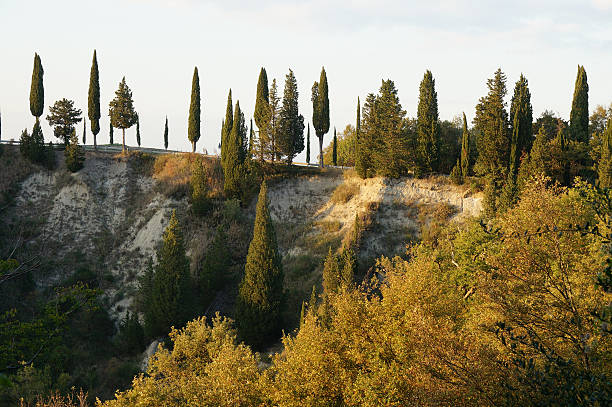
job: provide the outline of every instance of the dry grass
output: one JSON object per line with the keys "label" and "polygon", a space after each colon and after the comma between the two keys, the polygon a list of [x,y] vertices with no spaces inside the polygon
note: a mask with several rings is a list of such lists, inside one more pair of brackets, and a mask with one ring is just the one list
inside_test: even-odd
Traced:
{"label": "dry grass", "polygon": [[31,174],[43,168],[31,163],[21,155],[18,147],[4,145],[0,147],[0,174],[3,174],[0,177],[0,207],[3,206],[5,201],[11,196],[18,184]]}
{"label": "dry grass", "polygon": [[360,184],[350,182],[346,182],[339,185],[334,191],[331,197],[331,202],[342,204],[347,202],[351,200],[355,196],[359,193],[360,189]]}
{"label": "dry grass", "polygon": [[318,226],[323,232],[328,233],[333,233],[338,232],[342,228],[342,224],[340,221],[334,220],[325,220],[327,221],[322,221],[316,222],[316,226]]}
{"label": "dry grass", "polygon": [[187,195],[189,191],[189,185],[193,166],[200,161],[207,176],[207,183],[210,189],[209,192],[211,197],[217,197],[222,195],[223,191],[223,181],[222,170],[218,159],[205,157],[198,154],[188,153],[180,154],[167,154],[158,156],[153,165],[153,178],[158,181],[157,186],[159,192],[167,196],[180,197]]}
{"label": "dry grass", "polygon": [[23,398],[20,401],[20,407],[86,407],[90,404],[87,403],[87,394],[81,389],[78,393],[74,390],[66,396],[63,396],[58,393],[53,394],[47,397],[39,396],[34,404],[25,402]]}

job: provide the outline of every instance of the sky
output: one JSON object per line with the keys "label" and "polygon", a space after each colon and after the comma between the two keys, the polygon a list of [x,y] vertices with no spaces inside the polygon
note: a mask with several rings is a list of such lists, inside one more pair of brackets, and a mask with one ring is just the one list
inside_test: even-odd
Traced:
{"label": "sky", "polygon": [[[44,118],[54,101],[67,97],[86,113],[89,75],[93,50],[97,50],[100,77],[102,117],[98,143],[108,143],[108,104],[124,75],[131,90],[140,119],[142,145],[162,148],[165,116],[169,122],[169,149],[188,151],[187,124],[193,69],[198,66],[202,100],[202,135],[197,148],[213,152],[217,146],[229,88],[249,121],[252,116],[260,67],[266,67],[270,83],[276,77],[281,94],[288,69],[293,69],[298,83],[300,112],[308,123],[312,120],[311,87],[324,65],[329,83],[330,123],[340,131],[348,124],[355,124],[356,99],[378,91],[382,79],[393,79],[407,116],[416,116],[419,84],[426,69],[431,70],[436,81],[440,118],[451,120],[464,111],[471,122],[478,99],[487,93],[486,82],[499,66],[507,74],[508,102],[515,82],[522,72],[529,81],[535,118],[548,109],[568,119],[578,64],[584,65],[588,75],[590,108],[612,102],[612,0],[499,1],[305,0],[214,1],[198,0],[0,0],[0,35],[2,39],[2,58],[0,62],[0,110],[2,117],[2,139],[18,139],[24,127],[32,128],[34,120],[29,111],[29,91],[35,51],[41,56],[44,72],[45,102]],[[135,126],[126,131],[126,143],[135,145]],[[45,119],[42,126],[46,141],[54,138]],[[316,152],[316,138],[312,132],[311,147]],[[325,138],[325,145],[331,140],[332,129]],[[93,138],[88,128],[88,144]],[[115,130],[115,141],[121,134]],[[304,160],[304,152],[296,160]]]}

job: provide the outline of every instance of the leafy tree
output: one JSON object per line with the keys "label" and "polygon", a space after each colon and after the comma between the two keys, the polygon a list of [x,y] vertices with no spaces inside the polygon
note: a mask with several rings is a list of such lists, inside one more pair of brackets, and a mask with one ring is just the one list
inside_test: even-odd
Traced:
{"label": "leafy tree", "polygon": [[115,94],[115,98],[109,103],[109,114],[112,128],[113,127],[122,129],[122,149],[125,153],[125,129],[132,127],[138,121],[138,116],[133,105],[132,93],[127,85],[124,76]]}
{"label": "leafy tree", "polygon": [[437,93],[435,89],[435,83],[431,71],[427,70],[420,85],[420,89],[419,102],[417,112],[417,147],[418,151],[417,164],[417,174],[421,174],[430,173],[438,170],[440,139],[440,131],[438,121],[438,108]]}
{"label": "leafy tree", "polygon": [[467,177],[470,173],[470,135],[468,130],[466,118],[465,113],[463,113],[463,129],[461,147],[461,154],[460,163],[461,173],[462,177]]}
{"label": "leafy tree", "polygon": [[268,133],[268,129],[270,125],[271,115],[269,96],[268,80],[266,70],[262,67],[258,78],[256,100],[254,114],[255,121],[259,131],[259,155],[262,162],[264,158],[264,151],[268,149],[271,141]]}
{"label": "leafy tree", "polygon": [[110,145],[114,144],[113,135],[113,127],[112,122],[109,127],[109,143]]}
{"label": "leafy tree", "polygon": [[137,144],[140,148],[141,144],[140,130],[139,121],[139,117],[137,114],[136,127],[136,136]]}
{"label": "leafy tree", "polygon": [[570,132],[572,140],[585,143],[588,143],[589,139],[589,133],[588,129],[589,123],[588,96],[589,87],[587,81],[587,75],[583,66],[578,65],[578,70],[570,115]]}
{"label": "leafy tree", "polygon": [[99,121],[100,117],[100,98],[99,75],[96,51],[95,49],[94,51],[90,73],[90,78],[88,94],[88,116],[90,120],[91,130],[94,136],[94,147],[97,146],[96,137],[100,130],[100,126]]}
{"label": "leafy tree", "polygon": [[283,301],[283,272],[280,256],[278,252],[275,232],[270,215],[267,194],[267,187],[264,180],[261,187],[257,204],[253,238],[249,247],[243,280],[240,284],[236,312],[238,327],[242,337],[256,349],[261,349],[280,333],[281,313],[281,308]]}
{"label": "leafy tree", "polygon": [[313,104],[313,114],[312,119],[316,134],[319,140],[320,152],[319,158],[321,168],[324,164],[323,159],[323,137],[329,130],[330,123],[329,114],[329,107],[328,84],[325,70],[323,66],[319,81],[314,83],[312,89],[312,95],[311,100]]}
{"label": "leafy tree", "polygon": [[167,151],[168,147],[168,122],[167,115],[165,120],[164,135],[164,147]]}
{"label": "leafy tree", "polygon": [[30,96],[30,110],[32,115],[38,118],[42,115],[44,107],[44,89],[43,80],[44,72],[39,55],[35,53],[33,70],[31,83]]}
{"label": "leafy tree", "polygon": [[598,183],[600,188],[612,188],[612,119],[609,119],[606,129],[603,136],[603,141],[601,149],[600,159],[598,163]]}
{"label": "leafy tree", "polygon": [[277,137],[278,149],[283,155],[287,157],[287,162],[291,164],[294,157],[304,149],[304,117],[298,113],[298,92],[296,79],[291,69],[286,77],[282,106],[279,115],[279,128],[280,132]]}
{"label": "leafy tree", "polygon": [[310,123],[308,123],[307,128],[306,147],[306,163],[309,164],[310,164]]}
{"label": "leafy tree", "polygon": [[522,74],[516,83],[510,109],[511,139],[509,165],[510,170],[515,174],[518,170],[521,155],[525,152],[529,152],[532,144],[532,126],[533,118],[531,100],[531,95],[528,86],[528,81]]}
{"label": "leafy tree", "polygon": [[224,178],[224,190],[227,197],[240,197],[243,190],[245,175],[245,168],[244,164],[246,157],[246,138],[247,130],[244,115],[240,109],[239,103],[237,100],[234,112],[233,125],[230,133],[224,141],[223,149],[225,157],[223,164]]}
{"label": "leafy tree", "polygon": [[68,170],[72,172],[76,172],[82,168],[83,168],[85,157],[82,147],[78,143],[78,139],[76,135],[76,131],[73,129],[70,137],[70,141],[69,145],[65,149],[65,163]]}
{"label": "leafy tree", "polygon": [[190,107],[189,111],[188,132],[188,138],[192,145],[192,152],[196,152],[196,144],[200,137],[201,116],[200,97],[200,90],[198,70],[195,66],[193,75]]}
{"label": "leafy tree", "polygon": [[336,129],[334,126],[334,134],[332,152],[332,161],[334,166],[337,166],[337,138]]}
{"label": "leafy tree", "polygon": [[184,324],[188,319],[191,313],[192,288],[189,271],[189,261],[186,255],[182,232],[175,211],[173,210],[169,223],[163,234],[163,244],[158,253],[158,263],[152,276],[149,306],[145,311],[146,316],[145,320],[151,325],[146,330],[153,335],[166,335],[172,326],[179,326]]}
{"label": "leafy tree", "polygon": [[72,133],[75,129],[74,125],[82,120],[81,115],[83,111],[74,108],[74,101],[63,98],[55,102],[54,105],[49,108],[50,114],[48,114],[46,118],[50,125],[54,130],[54,136],[64,142],[64,145],[67,145],[70,139]]}
{"label": "leafy tree", "polygon": [[477,135],[477,139],[478,157],[474,168],[478,175],[494,174],[498,177],[508,165],[508,156],[510,149],[510,139],[508,129],[508,114],[506,110],[504,99],[506,92],[506,76],[499,68],[495,73],[493,78],[487,79],[488,94],[480,99],[476,107],[476,115],[474,119],[474,129]]}

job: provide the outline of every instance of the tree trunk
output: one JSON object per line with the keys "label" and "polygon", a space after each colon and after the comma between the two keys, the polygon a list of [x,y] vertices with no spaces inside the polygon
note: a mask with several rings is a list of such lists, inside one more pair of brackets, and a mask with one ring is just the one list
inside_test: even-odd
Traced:
{"label": "tree trunk", "polygon": [[318,135],[320,149],[320,153],[319,160],[320,166],[322,169],[324,165],[323,158],[323,151],[322,153],[323,145],[323,135],[319,136]]}
{"label": "tree trunk", "polygon": [[125,153],[126,149],[125,144],[125,129],[122,129],[122,153]]}
{"label": "tree trunk", "polygon": [[93,135],[94,139],[94,149],[98,150],[97,149],[97,147],[96,134]]}
{"label": "tree trunk", "polygon": [[196,151],[196,141],[192,141],[192,152],[195,153]]}

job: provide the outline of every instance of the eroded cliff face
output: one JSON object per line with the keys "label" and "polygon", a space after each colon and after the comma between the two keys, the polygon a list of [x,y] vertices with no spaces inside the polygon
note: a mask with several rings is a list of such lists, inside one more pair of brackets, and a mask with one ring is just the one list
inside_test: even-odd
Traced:
{"label": "eroded cliff face", "polygon": [[[138,278],[145,270],[150,259],[156,261],[155,255],[172,210],[176,209],[178,214],[190,212],[187,198],[174,199],[159,192],[154,177],[133,167],[128,159],[101,154],[89,154],[82,170],[73,175],[62,169],[34,173],[22,183],[12,206],[2,216],[17,231],[25,224],[34,225],[38,230],[26,244],[37,249],[42,256],[52,260],[34,276],[38,287],[49,287],[66,279],[84,263],[104,282],[104,297],[111,316],[119,320],[131,306],[138,286]],[[364,237],[360,257],[371,259],[380,254],[401,253],[407,241],[418,238],[421,208],[443,205],[451,209],[452,221],[478,215],[481,209],[481,197],[447,183],[408,178],[395,180],[376,178],[364,180],[338,172],[330,171],[320,175],[296,177],[273,182],[268,189],[272,216],[276,224],[279,246],[284,259],[287,291],[298,303],[310,293],[311,286],[320,282],[322,260],[329,247],[337,248],[354,227],[356,214],[369,216],[375,227],[370,227]],[[216,227],[205,220],[194,220],[193,216],[185,216],[185,237],[188,253],[194,262],[200,261]],[[239,224],[233,226],[250,235],[254,214],[254,202],[244,212]],[[338,198],[337,188],[345,188],[348,192]]]}

